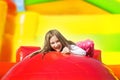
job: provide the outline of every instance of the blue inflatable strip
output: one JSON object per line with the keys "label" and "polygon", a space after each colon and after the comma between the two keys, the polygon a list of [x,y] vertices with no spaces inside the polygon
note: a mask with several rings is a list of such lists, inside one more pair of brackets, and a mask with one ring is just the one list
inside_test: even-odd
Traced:
{"label": "blue inflatable strip", "polygon": [[17,7],[17,11],[20,12],[21,12],[25,11],[24,0],[13,0]]}

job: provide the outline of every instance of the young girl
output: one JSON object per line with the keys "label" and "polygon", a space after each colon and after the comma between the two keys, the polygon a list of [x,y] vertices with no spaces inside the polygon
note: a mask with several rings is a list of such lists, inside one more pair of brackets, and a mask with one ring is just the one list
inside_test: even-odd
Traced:
{"label": "young girl", "polygon": [[45,38],[43,49],[42,49],[39,51],[37,51],[33,53],[30,55],[31,57],[39,53],[47,54],[47,52],[54,51],[61,52],[61,54],[74,54],[82,56],[85,56],[86,55],[86,51],[81,48],[77,46],[76,45],[75,43],[66,39],[58,30],[54,29],[55,30],[51,30],[46,33]]}

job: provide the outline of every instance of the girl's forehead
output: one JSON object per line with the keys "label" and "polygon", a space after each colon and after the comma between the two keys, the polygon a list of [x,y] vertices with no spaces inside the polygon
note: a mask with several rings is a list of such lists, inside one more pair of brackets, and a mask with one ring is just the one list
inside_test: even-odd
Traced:
{"label": "girl's forehead", "polygon": [[57,36],[55,36],[55,35],[51,37],[50,40],[54,40],[58,39]]}
{"label": "girl's forehead", "polygon": [[55,36],[54,36],[50,38],[50,43],[55,42],[59,41],[57,40],[59,39]]}

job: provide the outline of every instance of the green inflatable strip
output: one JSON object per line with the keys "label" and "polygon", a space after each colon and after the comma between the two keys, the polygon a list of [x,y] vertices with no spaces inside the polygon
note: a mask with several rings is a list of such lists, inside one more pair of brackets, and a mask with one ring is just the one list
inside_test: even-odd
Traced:
{"label": "green inflatable strip", "polygon": [[120,1],[116,0],[84,0],[87,2],[94,5],[107,11],[114,14],[119,14],[120,12]]}
{"label": "green inflatable strip", "polygon": [[109,52],[120,52],[120,33],[118,34],[84,34],[80,35],[76,35],[72,38],[78,38],[79,36],[80,40],[85,39],[83,40],[88,39],[93,40],[95,42],[95,46],[99,46],[99,47],[102,51]]}
{"label": "green inflatable strip", "polygon": [[25,0],[25,5],[30,5],[42,3],[50,2],[55,1],[59,1],[57,0]]}
{"label": "green inflatable strip", "polygon": [[120,46],[119,48],[120,42],[119,43],[120,39],[120,34],[112,34],[110,35],[100,35],[97,37],[96,35],[97,40],[99,44],[105,52],[106,51],[116,52],[120,51]]}

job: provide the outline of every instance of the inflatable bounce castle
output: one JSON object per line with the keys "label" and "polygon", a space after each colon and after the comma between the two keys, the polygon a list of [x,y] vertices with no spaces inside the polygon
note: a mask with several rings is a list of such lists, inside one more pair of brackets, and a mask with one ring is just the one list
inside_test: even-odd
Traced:
{"label": "inflatable bounce castle", "polygon": [[[93,0],[0,0],[0,57],[0,68],[1,66],[0,75],[1,80],[10,80],[8,79],[15,80],[32,79],[37,80],[41,79],[42,80],[80,80],[80,79],[85,80],[116,80],[120,79],[120,59],[119,61],[120,53],[120,49],[119,45],[120,37],[119,23],[120,15],[120,0],[97,0],[99,1]],[[40,59],[41,55],[37,55],[31,59],[24,59],[24,57],[33,52],[42,48],[44,39],[45,32],[51,29],[57,29],[70,39],[74,41],[80,47],[86,50],[89,55],[92,55],[92,57],[84,56],[86,57],[73,56],[75,55],[64,56],[59,53],[53,52],[49,53],[43,60]],[[92,41],[92,47],[88,46],[87,41]]]}

